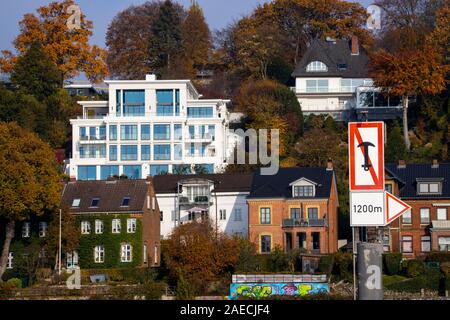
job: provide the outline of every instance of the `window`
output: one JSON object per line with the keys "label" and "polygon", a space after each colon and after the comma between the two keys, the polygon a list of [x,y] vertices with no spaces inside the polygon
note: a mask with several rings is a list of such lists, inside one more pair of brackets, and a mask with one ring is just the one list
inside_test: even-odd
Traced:
{"label": "window", "polygon": [[429,236],[422,236],[421,239],[421,251],[424,252],[430,252],[431,250],[431,237]]}
{"label": "window", "polygon": [[437,220],[447,220],[447,209],[445,208],[438,208],[437,211]]}
{"label": "window", "polygon": [[439,251],[448,252],[450,251],[450,237],[439,237],[438,240]]}
{"label": "window", "polygon": [[66,255],[66,265],[68,269],[73,269],[77,267],[78,265],[78,253],[77,251],[73,251],[71,252],[67,252]]}
{"label": "window", "polygon": [[95,222],[95,234],[102,234],[104,231],[104,224],[102,220],[100,220],[96,219]]}
{"label": "window", "polygon": [[168,124],[155,124],[154,127],[154,140],[170,140],[170,125]]}
{"label": "window", "polygon": [[96,166],[78,166],[78,180],[82,180],[80,181],[87,180],[96,180],[97,169]]}
{"label": "window", "polygon": [[318,79],[314,80],[306,80],[306,92],[328,92],[328,80],[321,79]]}
{"label": "window", "polygon": [[326,65],[323,62],[319,61],[313,61],[307,65],[306,71],[309,72],[325,72],[328,70]]}
{"label": "window", "polygon": [[101,140],[105,140],[106,138],[106,126],[100,126],[99,129],[99,139]]}
{"label": "window", "polygon": [[190,139],[194,139],[195,137],[195,126],[190,126],[188,127],[189,133],[189,135]]}
{"label": "window", "polygon": [[191,156],[195,156],[195,143],[191,143],[190,146],[189,151],[189,155]]}
{"label": "window", "polygon": [[151,176],[155,176],[157,175],[164,174],[168,173],[169,169],[168,170],[168,165],[151,165],[150,168],[150,172]]}
{"label": "window", "polygon": [[122,245],[121,246],[121,262],[131,262],[132,260],[132,246],[129,244],[124,244]]}
{"label": "window", "polygon": [[164,221],[164,215],[163,211],[160,211],[160,220],[161,222]]}
{"label": "window", "polygon": [[117,161],[117,146],[115,145],[110,145],[109,148],[109,157],[110,161]]}
{"label": "window", "polygon": [[110,177],[115,176],[119,176],[119,166],[110,165],[112,166],[105,165],[107,166],[101,166],[101,180],[106,180]]}
{"label": "window", "polygon": [[127,233],[135,233],[136,231],[136,219],[127,219]]}
{"label": "window", "polygon": [[109,128],[109,140],[113,141],[117,140],[117,125],[110,125]]}
{"label": "window", "polygon": [[157,116],[173,116],[174,114],[174,95],[173,90],[156,90],[157,108]]}
{"label": "window", "polygon": [[90,234],[91,230],[91,226],[89,221],[82,221],[81,224],[81,234]]}
{"label": "window", "polygon": [[418,193],[421,194],[431,194],[429,193],[436,194],[440,194],[441,192],[441,186],[439,182],[421,182],[419,183],[418,184]]}
{"label": "window", "polygon": [[150,160],[151,158],[151,156],[150,145],[142,145],[141,148],[141,160]]}
{"label": "window", "polygon": [[134,161],[138,160],[138,149],[137,145],[122,145],[121,148],[121,160],[124,161]]}
{"label": "window", "polygon": [[402,239],[402,252],[407,253],[412,253],[413,251],[413,237],[411,236],[403,236]]}
{"label": "window", "polygon": [[30,236],[30,222],[24,222],[22,226],[22,238],[29,238]]}
{"label": "window", "polygon": [[89,127],[89,134],[90,138],[92,138],[96,136],[96,127]]}
{"label": "window", "polygon": [[271,251],[271,236],[269,235],[262,235],[261,238],[261,253],[270,253]]}
{"label": "window", "polygon": [[106,158],[106,145],[102,144],[93,144],[91,145],[80,145],[79,150],[80,158]]}
{"label": "window", "polygon": [[121,220],[119,219],[113,219],[112,222],[112,233],[117,234],[121,232]]}
{"label": "window", "polygon": [[150,140],[151,136],[150,135],[150,124],[144,124],[142,125],[141,126],[141,140]]}
{"label": "window", "polygon": [[47,232],[48,226],[46,222],[39,222],[39,237],[45,237]]}
{"label": "window", "polygon": [[89,207],[94,208],[98,208],[99,203],[100,199],[98,198],[93,198],[91,202],[91,206]]}
{"label": "window", "polygon": [[238,208],[234,210],[234,221],[242,221],[242,209]]}
{"label": "window", "polygon": [[393,187],[392,184],[385,184],[385,190],[390,193],[392,194],[393,191],[392,188]]}
{"label": "window", "polygon": [[221,209],[220,212],[220,220],[226,220],[226,211],[225,209]]}
{"label": "window", "polygon": [[208,128],[208,132],[210,136],[213,141],[215,140],[215,125],[209,125]]}
{"label": "window", "polygon": [[174,160],[182,160],[183,155],[182,154],[182,145],[180,144],[175,144],[174,147]]}
{"label": "window", "polygon": [[132,140],[137,140],[137,125],[121,125],[121,140],[127,141]]}
{"label": "window", "polygon": [[187,110],[187,117],[190,118],[213,118],[213,107],[188,107]]}
{"label": "window", "polygon": [[420,211],[420,223],[423,224],[429,224],[430,222],[430,209],[428,208],[421,208]]}
{"label": "window", "polygon": [[[364,84],[364,79],[341,79],[340,81],[341,91],[344,92],[355,92],[357,87],[365,85]],[[387,106],[387,105],[388,104],[384,105]]]}
{"label": "window", "polygon": [[177,140],[182,140],[183,137],[182,126],[181,124],[174,124],[174,139]]}
{"label": "window", "polygon": [[314,195],[314,187],[312,186],[294,186],[294,197],[313,197]]}
{"label": "window", "polygon": [[178,221],[177,217],[176,212],[177,211],[173,210],[171,212],[171,221]]}
{"label": "window", "polygon": [[290,211],[290,215],[291,219],[295,219],[297,220],[301,219],[301,209],[299,208],[291,208]]}
{"label": "window", "polygon": [[169,145],[154,145],[154,160],[170,160],[171,158],[171,146]]}
{"label": "window", "polygon": [[124,207],[129,206],[130,200],[130,198],[128,197],[126,197],[122,199],[122,203],[121,206]]}
{"label": "window", "polygon": [[311,220],[318,220],[318,208],[308,208],[308,219]]}
{"label": "window", "polygon": [[79,207],[80,205],[80,199],[74,199],[72,203],[72,207]]}
{"label": "window", "polygon": [[270,224],[271,222],[271,209],[269,208],[260,208],[260,223],[263,224]]}
{"label": "window", "polygon": [[82,139],[86,137],[86,127],[80,127],[79,130],[79,134],[81,139],[84,140]]}
{"label": "window", "polygon": [[9,269],[13,269],[13,261],[14,257],[13,256],[13,252],[9,252],[8,257],[7,264],[6,268]]}
{"label": "window", "polygon": [[105,251],[104,246],[95,246],[94,251],[94,262],[97,263],[104,263],[105,253]]}
{"label": "window", "polygon": [[123,116],[145,116],[145,90],[123,90]]}
{"label": "window", "polygon": [[141,166],[139,165],[135,165],[131,166],[123,166],[123,174],[129,178],[127,179],[141,179]]}
{"label": "window", "polygon": [[402,223],[405,224],[411,224],[412,222],[411,210],[409,210],[403,214],[402,219]]}

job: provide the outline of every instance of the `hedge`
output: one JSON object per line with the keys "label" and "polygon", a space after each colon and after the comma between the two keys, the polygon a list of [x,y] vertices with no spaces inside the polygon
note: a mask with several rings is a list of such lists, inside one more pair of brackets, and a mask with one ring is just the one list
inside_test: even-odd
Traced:
{"label": "hedge", "polygon": [[417,277],[385,285],[385,288],[391,290],[395,291],[418,292],[422,289],[429,289],[439,291],[440,287],[441,274],[438,270],[428,269],[425,273]]}
{"label": "hedge", "polygon": [[401,269],[400,266],[402,259],[402,254],[400,253],[385,253],[387,254],[383,254],[383,259],[385,270],[388,275],[397,275],[399,274]]}

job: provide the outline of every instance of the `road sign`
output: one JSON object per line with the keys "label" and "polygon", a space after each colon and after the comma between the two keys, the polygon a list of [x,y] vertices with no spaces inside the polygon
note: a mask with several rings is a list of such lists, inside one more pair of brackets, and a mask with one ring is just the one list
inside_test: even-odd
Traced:
{"label": "road sign", "polygon": [[349,154],[350,168],[349,172],[350,180],[350,191],[384,191],[384,122],[361,122],[359,123],[349,123]]}
{"label": "road sign", "polygon": [[386,208],[386,225],[390,223],[394,220],[402,215],[411,209],[411,206],[397,198],[393,195],[388,192],[385,192],[386,196],[385,202]]}
{"label": "road sign", "polygon": [[363,226],[385,226],[385,195],[384,191],[380,192],[376,191],[377,192],[350,192],[350,223],[352,227]]}

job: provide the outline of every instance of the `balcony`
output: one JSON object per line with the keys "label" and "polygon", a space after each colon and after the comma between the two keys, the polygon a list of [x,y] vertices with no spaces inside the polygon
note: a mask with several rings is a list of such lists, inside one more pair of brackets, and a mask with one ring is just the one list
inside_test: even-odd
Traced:
{"label": "balcony", "polygon": [[305,227],[327,227],[327,221],[324,219],[283,219],[282,226],[284,228]]}
{"label": "balcony", "polygon": [[180,206],[200,205],[210,205],[209,197],[207,196],[196,196],[192,198],[194,199],[189,199],[189,197],[181,195],[180,197],[179,195],[179,202]]}
{"label": "balcony", "polygon": [[215,137],[207,133],[206,133],[202,135],[200,134],[196,134],[194,135],[190,134],[186,137],[186,141],[189,142],[205,142],[209,143],[215,140]]}
{"label": "balcony", "polygon": [[106,135],[104,136],[80,136],[80,141],[87,142],[91,142],[106,141]]}

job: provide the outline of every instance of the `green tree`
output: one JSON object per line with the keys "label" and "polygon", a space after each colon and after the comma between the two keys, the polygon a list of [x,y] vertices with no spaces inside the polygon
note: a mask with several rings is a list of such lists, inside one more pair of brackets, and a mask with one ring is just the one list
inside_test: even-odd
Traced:
{"label": "green tree", "polygon": [[19,57],[11,75],[11,80],[14,85],[25,92],[33,95],[41,101],[47,97],[55,93],[58,89],[62,87],[62,77],[60,72],[57,67],[43,50],[42,46],[39,42],[35,42],[31,46],[25,53],[25,54]]}
{"label": "green tree", "polygon": [[5,238],[0,259],[0,279],[5,271],[11,242],[16,222],[26,220],[33,216],[39,216],[54,209],[58,205],[60,198],[60,177],[54,153],[48,144],[44,143],[34,134],[27,131],[14,123],[0,123],[0,216],[5,222]]}
{"label": "green tree", "polygon": [[181,19],[172,1],[166,0],[160,7],[158,18],[152,27],[153,37],[150,47],[151,56],[154,61],[153,65],[162,73],[165,69],[170,70],[174,61],[180,53],[182,40],[181,27]]}
{"label": "green tree", "polygon": [[385,149],[385,160],[388,162],[398,162],[398,160],[405,160],[407,153],[406,146],[404,140],[402,136],[401,129],[397,121],[396,121],[391,129],[388,134]]}

